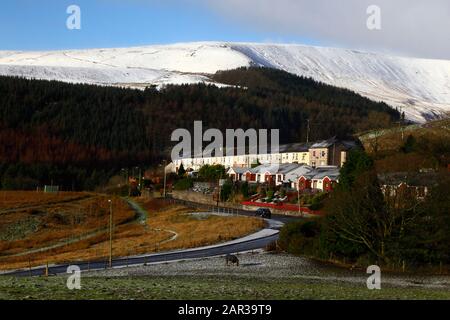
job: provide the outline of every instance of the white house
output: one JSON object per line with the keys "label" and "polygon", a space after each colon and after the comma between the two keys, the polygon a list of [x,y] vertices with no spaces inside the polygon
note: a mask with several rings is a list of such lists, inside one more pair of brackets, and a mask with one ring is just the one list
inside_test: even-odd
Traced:
{"label": "white house", "polygon": [[312,167],[320,167],[332,165],[337,166],[342,166],[346,160],[348,151],[356,147],[356,143],[352,141],[342,141],[334,138],[309,144],[305,143],[297,143],[281,145],[278,153],[250,154],[241,154],[233,150],[234,155],[227,155],[226,149],[223,156],[216,156],[212,155],[207,157],[200,155],[198,157],[177,159],[173,162],[172,171],[177,172],[182,163],[186,170],[189,169],[198,170],[204,165],[222,165],[226,168],[249,168],[257,164],[267,165],[278,164],[300,164],[308,165]]}

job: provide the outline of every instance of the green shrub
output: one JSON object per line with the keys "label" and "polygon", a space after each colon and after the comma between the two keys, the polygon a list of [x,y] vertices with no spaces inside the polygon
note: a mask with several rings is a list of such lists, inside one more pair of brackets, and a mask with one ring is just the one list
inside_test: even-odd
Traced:
{"label": "green shrub", "polygon": [[240,185],[240,192],[243,196],[243,197],[247,199],[249,196],[249,186],[248,182],[245,182]]}
{"label": "green shrub", "polygon": [[193,180],[190,178],[185,178],[178,180],[174,185],[174,189],[177,190],[187,190],[193,187]]}
{"label": "green shrub", "polygon": [[221,201],[227,201],[229,200],[233,190],[233,184],[230,182],[232,181],[227,180],[225,184],[221,187],[220,193]]}
{"label": "green shrub", "polygon": [[324,204],[324,200],[327,198],[328,194],[326,193],[319,193],[311,198],[309,201],[311,211],[312,210],[319,210],[323,208]]}
{"label": "green shrub", "polygon": [[290,253],[296,254],[315,255],[319,240],[318,234],[319,235],[321,230],[320,221],[316,220],[303,220],[286,224],[280,231],[279,243],[281,248],[286,251]]}

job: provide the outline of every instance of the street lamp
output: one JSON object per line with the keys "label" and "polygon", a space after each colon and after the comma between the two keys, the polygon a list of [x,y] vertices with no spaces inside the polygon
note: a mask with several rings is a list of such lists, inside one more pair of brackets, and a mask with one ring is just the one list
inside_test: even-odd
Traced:
{"label": "street lamp", "polygon": [[110,212],[109,227],[109,231],[110,235],[109,240],[109,267],[112,268],[112,245],[113,227],[113,216],[112,201],[110,198],[108,201],[110,205]]}

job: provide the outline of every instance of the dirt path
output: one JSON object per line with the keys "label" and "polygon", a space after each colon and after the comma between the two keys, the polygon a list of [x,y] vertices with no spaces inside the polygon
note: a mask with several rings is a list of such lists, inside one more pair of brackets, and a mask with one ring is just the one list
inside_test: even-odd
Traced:
{"label": "dirt path", "polygon": [[[139,205],[139,204],[132,200],[128,198],[125,199],[128,203],[136,212],[138,216],[137,220],[141,223],[143,224],[147,224],[148,212]],[[165,232],[172,234],[172,237],[159,243],[159,245],[167,243],[175,240],[179,237],[178,233],[173,230],[167,229],[151,229],[158,232],[162,231]]]}

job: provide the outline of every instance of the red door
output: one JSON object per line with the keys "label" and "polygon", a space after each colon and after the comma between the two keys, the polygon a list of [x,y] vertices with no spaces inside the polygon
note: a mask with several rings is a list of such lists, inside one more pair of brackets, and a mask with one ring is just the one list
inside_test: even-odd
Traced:
{"label": "red door", "polygon": [[331,181],[328,177],[325,177],[323,181],[323,187],[324,191],[328,191],[327,192],[332,190],[332,186]]}
{"label": "red door", "polygon": [[301,191],[308,189],[312,188],[311,187],[311,180],[306,179],[305,177],[301,177],[299,180],[299,186]]}

